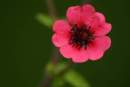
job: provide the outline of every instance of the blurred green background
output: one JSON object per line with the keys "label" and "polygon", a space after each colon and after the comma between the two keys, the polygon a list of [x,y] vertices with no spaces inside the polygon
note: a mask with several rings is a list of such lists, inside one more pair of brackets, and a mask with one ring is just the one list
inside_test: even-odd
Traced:
{"label": "blurred green background", "polygon": [[[0,22],[1,37],[0,41],[1,45],[0,66],[0,87],[37,87],[43,77],[43,73],[44,67],[47,62],[51,56],[52,49],[53,45],[52,46],[51,39],[52,31],[47,28],[37,21],[35,17],[39,12],[43,13],[47,13],[48,12],[46,7],[45,0],[2,0],[0,3],[0,17],[1,24]],[[130,31],[130,5],[130,1],[128,0],[92,0],[92,2],[95,6],[98,11],[102,12],[106,15],[107,19],[107,21],[112,23],[113,27],[111,32],[110,35],[112,39],[112,46],[110,50],[106,53],[102,59],[96,62],[87,62],[83,64],[76,64],[75,69],[85,77],[91,85],[91,87],[130,87]],[[68,6],[79,4],[83,1],[81,0],[54,0],[59,16],[60,17],[61,17],[65,16],[66,10]]]}

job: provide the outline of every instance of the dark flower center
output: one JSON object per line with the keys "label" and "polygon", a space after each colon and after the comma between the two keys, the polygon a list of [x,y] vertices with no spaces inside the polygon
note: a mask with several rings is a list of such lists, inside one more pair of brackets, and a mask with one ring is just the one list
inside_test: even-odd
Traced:
{"label": "dark flower center", "polygon": [[90,32],[90,27],[82,26],[80,28],[75,25],[75,26],[72,27],[70,34],[71,35],[70,42],[71,45],[79,49],[81,48],[85,48],[86,49],[88,44],[92,41],[94,37],[93,36],[92,32]]}

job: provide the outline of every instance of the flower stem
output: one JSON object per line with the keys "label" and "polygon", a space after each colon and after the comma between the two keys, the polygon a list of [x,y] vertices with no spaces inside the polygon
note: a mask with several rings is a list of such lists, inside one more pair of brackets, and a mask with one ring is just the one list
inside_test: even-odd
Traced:
{"label": "flower stem", "polygon": [[[54,22],[57,18],[57,15],[56,10],[54,4],[55,3],[51,0],[46,0],[46,4],[48,9],[48,14],[49,12],[50,18],[51,16]],[[53,76],[49,73],[48,72],[46,69],[45,72],[43,80],[40,85],[40,87],[51,87],[51,84],[53,80]],[[59,58],[59,54],[56,48],[53,48],[52,57],[51,62],[54,67],[57,65]]]}
{"label": "flower stem", "polygon": [[51,0],[46,0],[46,2],[49,14],[52,18],[54,20],[58,19],[57,18],[57,15],[56,10],[54,4],[55,3]]}
{"label": "flower stem", "polygon": [[[57,18],[57,14],[55,6],[53,0],[46,0],[46,4],[48,9],[49,16],[52,17],[52,18],[54,22]],[[59,55],[59,54],[56,48],[53,48],[52,56],[52,60],[55,65],[58,61]]]}

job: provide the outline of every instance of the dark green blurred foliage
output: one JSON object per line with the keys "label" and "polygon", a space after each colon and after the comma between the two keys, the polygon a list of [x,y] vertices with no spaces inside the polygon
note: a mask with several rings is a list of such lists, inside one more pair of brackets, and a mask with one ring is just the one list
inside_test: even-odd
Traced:
{"label": "dark green blurred foliage", "polygon": [[[51,39],[52,31],[38,22],[35,17],[37,13],[42,12],[47,14],[47,9],[45,4],[45,0],[2,0],[0,3],[0,28],[1,32],[0,33],[1,38],[0,40],[1,46],[0,48],[1,52],[0,59],[1,57],[0,64],[0,87],[37,87],[43,77],[43,73],[44,67],[51,57],[51,53],[53,45],[52,46]],[[97,10],[102,12],[106,15],[107,19],[107,21],[112,23],[113,27],[112,31],[110,35],[112,39],[112,45],[111,49],[107,52],[106,53],[102,59],[96,62],[87,62],[83,64],[76,64],[74,68],[84,76],[88,81],[91,85],[93,87],[130,87],[129,81],[130,79],[130,67],[129,69],[130,63],[130,50],[129,52],[130,46],[129,47],[130,42],[130,38],[129,40],[130,34],[130,19],[129,17],[130,13],[129,9],[130,7],[129,5],[130,1],[128,0],[92,0],[92,2],[95,6]],[[59,16],[60,17],[64,17],[68,6],[74,5],[78,4],[82,2],[82,0],[54,0],[56,5]]]}

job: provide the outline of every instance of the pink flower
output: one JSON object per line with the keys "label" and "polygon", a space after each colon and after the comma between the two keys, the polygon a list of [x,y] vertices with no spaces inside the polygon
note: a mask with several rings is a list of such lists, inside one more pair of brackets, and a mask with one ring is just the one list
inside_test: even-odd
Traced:
{"label": "pink flower", "polygon": [[111,45],[111,39],[107,36],[106,36],[111,30],[111,24],[106,22],[105,17],[102,13],[98,12],[96,12],[94,7],[92,5],[88,4],[81,6],[73,6],[68,8],[66,16],[67,16],[67,21],[63,20],[57,20],[54,24],[53,26],[53,30],[55,33],[52,38],[52,41],[55,46],[59,48],[60,52],[65,58],[72,59],[73,62],[77,63],[81,63],[85,62],[89,60],[96,60],[100,59],[103,55],[105,51],[109,49]]}

